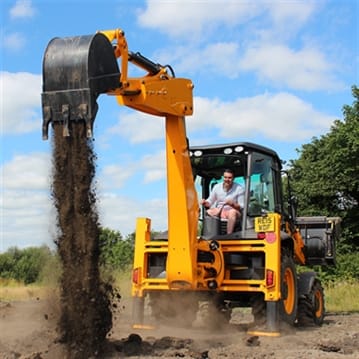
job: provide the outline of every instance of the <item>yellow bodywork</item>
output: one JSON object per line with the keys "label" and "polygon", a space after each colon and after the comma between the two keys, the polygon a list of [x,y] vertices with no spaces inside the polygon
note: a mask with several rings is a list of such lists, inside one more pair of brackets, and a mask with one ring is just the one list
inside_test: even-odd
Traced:
{"label": "yellow bodywork", "polygon": [[[128,78],[128,66],[129,56],[127,43],[122,30],[101,31],[111,42],[115,41],[114,51],[117,58],[121,59],[121,87],[107,94],[115,95],[119,104],[153,115],[165,117],[166,138],[168,213],[168,241],[154,241],[150,239],[151,227],[151,220],[147,218],[137,219],[134,265],[137,277],[132,289],[132,295],[142,297],[147,290],[208,290],[210,278],[207,273],[212,270],[216,273],[216,291],[254,291],[263,292],[266,300],[280,300],[280,215],[269,213],[268,218],[272,219],[272,227],[268,229],[270,241],[263,240],[259,246],[257,238],[250,240],[226,240],[221,242],[217,250],[210,249],[210,242],[197,237],[199,208],[197,195],[194,184],[186,134],[185,116],[193,114],[193,85],[190,80],[171,77],[163,67],[156,75],[148,74],[140,78]],[[273,272],[274,282],[267,287],[266,278],[259,280],[231,280],[224,266],[224,255],[228,253],[249,251],[266,252],[266,268]],[[153,253],[164,253],[166,257],[166,274],[160,278],[151,278],[147,272],[149,256]],[[197,251],[210,252],[214,255],[213,263],[197,263]]]}
{"label": "yellow bodywork", "polygon": [[[123,30],[115,30],[101,31],[114,45],[115,56],[121,60],[121,87],[108,93],[115,96],[119,104],[150,114],[165,117],[166,138],[168,213],[168,231],[167,240],[161,241],[151,240],[151,220],[147,218],[138,218],[136,228],[136,238],[134,260],[134,268],[137,277],[133,284],[132,292],[134,296],[141,297],[149,290],[208,290],[210,278],[208,271],[216,272],[216,291],[262,292],[266,301],[277,301],[281,298],[280,287],[280,239],[281,218],[279,214],[269,213],[266,217],[256,218],[256,231],[265,233],[265,239],[259,242],[257,238],[238,240],[222,240],[215,251],[210,248],[210,242],[198,237],[198,224],[199,210],[198,199],[193,180],[184,116],[193,115],[193,85],[191,80],[171,77],[163,66],[155,75],[149,73],[141,78],[128,78],[128,64],[130,58]],[[225,253],[265,252],[265,278],[256,280],[230,279],[224,264]],[[163,253],[166,257],[166,274],[158,278],[150,277],[147,272],[149,258],[152,253]],[[197,263],[197,255],[198,251],[211,252],[214,257],[213,263]],[[295,251],[299,262],[303,261],[302,248],[299,244]],[[267,272],[272,275],[272,282],[268,285]],[[300,236],[299,231],[291,235]]]}
{"label": "yellow bodywork", "polygon": [[[153,241],[150,237],[150,221],[147,217],[137,219],[134,266],[138,272],[137,282],[132,285],[132,295],[142,297],[147,290],[191,289],[201,291],[208,290],[208,283],[211,279],[206,276],[208,264],[196,263],[197,251],[207,251],[213,253],[215,259],[210,266],[217,271],[216,281],[218,286],[216,291],[251,292],[263,292],[265,301],[277,301],[281,298],[280,287],[281,256],[280,251],[281,244],[280,235],[280,214],[271,213],[265,218],[271,220],[271,227],[265,229],[261,228],[261,232],[265,233],[265,238],[259,242],[257,238],[249,240],[225,240],[221,241],[217,250],[211,251],[209,241],[198,238],[193,244],[182,242],[182,247],[171,246],[170,241]],[[273,274],[273,283],[268,285],[266,276],[262,279],[253,279],[249,280],[241,279],[231,279],[224,265],[224,254],[229,253],[239,253],[242,252],[264,252],[266,260],[265,269]],[[158,278],[150,278],[147,272],[148,260],[150,253],[168,253],[166,277]],[[185,285],[190,278],[183,275],[193,267],[192,285]],[[170,284],[179,282],[178,289]],[[190,256],[186,260],[185,253]],[[175,256],[170,250],[176,251]]]}

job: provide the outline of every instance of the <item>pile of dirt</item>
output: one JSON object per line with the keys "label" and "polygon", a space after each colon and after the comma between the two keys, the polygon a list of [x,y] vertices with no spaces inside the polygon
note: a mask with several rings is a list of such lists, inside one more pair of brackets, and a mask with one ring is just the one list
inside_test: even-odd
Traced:
{"label": "pile of dirt", "polygon": [[109,297],[111,292],[110,286],[101,281],[99,270],[99,231],[98,214],[96,208],[96,194],[92,184],[95,174],[95,163],[96,157],[93,150],[93,143],[91,139],[86,138],[86,129],[84,123],[71,121],[70,126],[70,137],[63,137],[63,127],[59,124],[54,123],[53,140],[53,177],[52,192],[54,204],[57,211],[58,235],[56,242],[63,269],[60,286],[61,296],[61,312],[58,327],[60,341],[66,345],[69,358],[88,358],[101,352],[106,336],[112,325],[112,316]]}

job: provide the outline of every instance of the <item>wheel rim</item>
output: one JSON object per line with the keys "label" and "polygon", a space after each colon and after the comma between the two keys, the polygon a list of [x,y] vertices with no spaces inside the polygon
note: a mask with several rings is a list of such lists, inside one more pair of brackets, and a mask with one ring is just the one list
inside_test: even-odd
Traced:
{"label": "wheel rim", "polygon": [[294,276],[292,271],[290,268],[286,268],[284,275],[285,292],[285,298],[283,299],[283,303],[285,311],[287,314],[291,314],[293,312],[295,301],[295,291]]}
{"label": "wheel rim", "polygon": [[319,318],[322,316],[323,310],[323,298],[322,294],[318,289],[315,293],[315,315],[318,319]]}

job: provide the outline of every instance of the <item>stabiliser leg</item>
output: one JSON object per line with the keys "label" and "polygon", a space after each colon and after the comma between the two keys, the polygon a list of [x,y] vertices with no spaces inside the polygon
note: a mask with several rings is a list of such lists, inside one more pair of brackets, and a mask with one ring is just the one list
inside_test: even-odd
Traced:
{"label": "stabiliser leg", "polygon": [[133,326],[135,327],[139,327],[143,325],[144,321],[144,296],[140,297],[136,296],[132,298],[132,306],[133,304],[132,311],[132,318]]}
{"label": "stabiliser leg", "polygon": [[144,296],[140,297],[136,296],[132,298],[132,306],[133,304],[132,311],[132,328],[134,329],[138,329],[151,330],[156,328],[152,325],[146,324],[144,322],[144,310],[145,298]]}
{"label": "stabiliser leg", "polygon": [[279,301],[267,301],[266,304],[266,324],[265,328],[256,329],[248,331],[248,334],[262,336],[269,336],[276,337],[280,336],[279,327]]}
{"label": "stabiliser leg", "polygon": [[272,334],[274,336],[278,336],[279,334],[279,302],[277,301],[268,301],[267,304],[267,328],[268,332]]}

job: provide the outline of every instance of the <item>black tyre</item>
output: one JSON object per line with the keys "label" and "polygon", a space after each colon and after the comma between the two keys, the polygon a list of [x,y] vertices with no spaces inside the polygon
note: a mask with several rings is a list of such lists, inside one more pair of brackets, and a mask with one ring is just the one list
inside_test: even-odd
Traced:
{"label": "black tyre", "polygon": [[282,255],[281,272],[281,298],[279,307],[281,319],[290,325],[294,325],[297,317],[298,298],[297,283],[297,276],[294,261],[292,256],[289,252],[284,250]]}
{"label": "black tyre", "polygon": [[202,322],[205,327],[211,330],[220,330],[226,327],[229,323],[231,319],[232,309],[227,306],[221,294],[217,294],[212,297],[208,298],[208,300],[203,303],[200,308],[200,317],[202,318]]}
{"label": "black tyre", "polygon": [[312,287],[309,294],[304,295],[299,299],[298,310],[298,325],[304,326],[313,325],[313,324],[318,326],[322,325],[324,320],[325,314],[325,309],[324,292],[322,287],[320,281],[316,279],[313,283]]}

